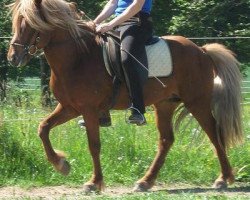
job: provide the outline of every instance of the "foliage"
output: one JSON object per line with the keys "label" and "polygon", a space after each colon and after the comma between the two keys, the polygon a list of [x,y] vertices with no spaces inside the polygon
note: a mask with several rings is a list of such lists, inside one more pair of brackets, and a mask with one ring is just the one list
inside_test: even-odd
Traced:
{"label": "foliage", "polygon": [[[204,37],[208,36],[213,37],[244,36],[250,36],[250,26],[249,15],[250,1],[245,0],[241,1],[232,0],[226,1],[215,0],[207,1],[203,0],[195,1],[175,0],[175,12],[172,18],[171,23],[169,29],[172,34],[179,34],[183,35],[187,37]],[[238,40],[216,41],[217,42],[223,42],[239,55],[240,62],[249,62],[250,54],[250,40]]]}
{"label": "foliage", "polygon": [[3,0],[0,2],[0,6],[2,9],[0,13],[0,65],[0,78],[1,80],[5,78],[6,75],[8,79],[13,80],[19,80],[19,77],[28,76],[38,76],[40,71],[39,67],[39,60],[35,59],[31,60],[31,61],[27,67],[23,68],[17,68],[11,67],[7,60],[7,54],[8,48],[10,41],[11,33],[12,33],[11,26],[11,16],[9,11],[8,6],[11,2],[14,2],[11,0]]}
{"label": "foliage", "polygon": [[[5,39],[3,38],[0,42],[0,97],[1,101],[5,98],[6,94],[6,85],[7,79],[8,63],[6,59],[6,54],[7,50],[6,49],[7,39]],[[0,11],[0,37],[7,35],[10,31],[9,22],[10,22],[7,14],[7,10],[5,9]],[[5,3],[9,2],[5,0],[2,2],[0,2],[1,9],[2,8],[3,8]]]}
{"label": "foliage", "polygon": [[96,1],[98,0],[89,1],[75,0],[75,1],[77,4],[79,8],[80,9],[85,12],[85,13],[87,16],[87,20],[89,20],[89,18],[93,20],[100,12],[105,5],[107,1],[108,0],[102,0]]}

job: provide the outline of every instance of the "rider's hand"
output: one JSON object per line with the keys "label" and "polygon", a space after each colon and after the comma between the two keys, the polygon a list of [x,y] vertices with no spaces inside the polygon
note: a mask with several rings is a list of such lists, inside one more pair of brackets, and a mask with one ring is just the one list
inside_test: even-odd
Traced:
{"label": "rider's hand", "polygon": [[96,31],[96,32],[100,33],[104,33],[114,28],[113,27],[110,23],[103,23],[98,25],[97,24]]}
{"label": "rider's hand", "polygon": [[87,26],[94,30],[96,29],[97,25],[94,21],[89,21],[88,23],[87,21]]}

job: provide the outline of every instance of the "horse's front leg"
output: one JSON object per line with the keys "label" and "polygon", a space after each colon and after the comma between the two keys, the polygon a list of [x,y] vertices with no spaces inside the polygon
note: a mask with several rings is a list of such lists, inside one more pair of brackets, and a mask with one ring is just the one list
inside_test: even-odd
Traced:
{"label": "horse's front leg", "polygon": [[54,111],[45,119],[41,122],[39,126],[38,133],[42,141],[47,158],[49,162],[51,162],[55,169],[64,175],[68,175],[69,171],[70,171],[70,167],[69,163],[65,160],[65,155],[61,152],[55,152],[55,151],[52,146],[49,137],[50,128],[51,129],[56,126],[66,122],[73,118],[77,117],[79,114],[74,110],[70,108],[65,108],[64,106],[63,108],[61,104],[58,104]]}
{"label": "horse's front leg", "polygon": [[103,178],[100,160],[100,154],[101,146],[99,130],[99,121],[98,112],[95,112],[92,110],[84,114],[84,118],[86,125],[86,129],[88,140],[89,150],[91,154],[93,163],[93,173],[92,177],[84,186],[85,192],[97,191],[101,191],[103,187]]}

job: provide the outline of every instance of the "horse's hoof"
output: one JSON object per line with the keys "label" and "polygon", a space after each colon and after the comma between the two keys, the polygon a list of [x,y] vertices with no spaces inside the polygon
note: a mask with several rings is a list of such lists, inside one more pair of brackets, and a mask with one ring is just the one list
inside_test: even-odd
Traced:
{"label": "horse's hoof", "polygon": [[136,183],[136,184],[133,189],[133,192],[146,192],[150,189],[149,185],[145,182],[141,183]]}
{"label": "horse's hoof", "polygon": [[95,184],[85,184],[83,187],[83,192],[86,194],[97,193],[101,192],[100,191]]}
{"label": "horse's hoof", "polygon": [[70,168],[70,166],[69,162],[67,160],[63,159],[62,158],[57,166],[55,166],[56,170],[60,172],[62,175],[67,176],[69,174],[71,166]]}
{"label": "horse's hoof", "polygon": [[225,181],[221,180],[217,181],[216,180],[212,187],[219,190],[227,189],[227,183]]}

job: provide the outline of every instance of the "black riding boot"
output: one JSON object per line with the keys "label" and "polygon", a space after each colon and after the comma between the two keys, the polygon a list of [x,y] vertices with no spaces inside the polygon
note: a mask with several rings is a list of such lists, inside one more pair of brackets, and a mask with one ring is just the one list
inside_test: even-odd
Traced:
{"label": "black riding boot", "polygon": [[146,124],[146,120],[144,116],[145,110],[143,95],[143,91],[142,84],[139,77],[138,76],[135,69],[127,68],[128,69],[123,68],[124,72],[125,80],[127,88],[129,92],[130,99],[132,103],[131,110],[131,115],[129,116],[128,121],[129,123],[138,125],[138,126]]}

